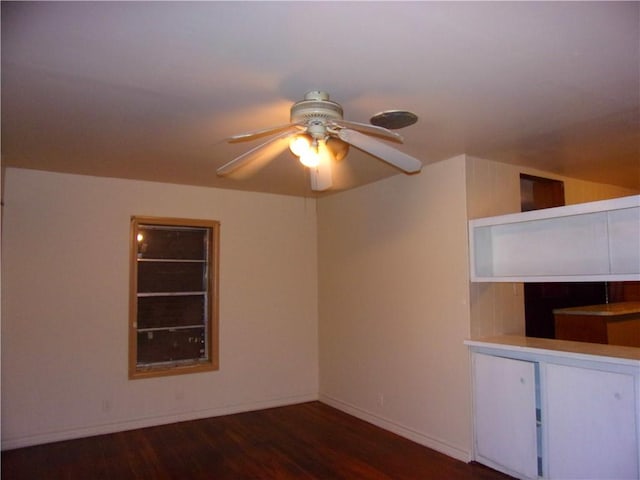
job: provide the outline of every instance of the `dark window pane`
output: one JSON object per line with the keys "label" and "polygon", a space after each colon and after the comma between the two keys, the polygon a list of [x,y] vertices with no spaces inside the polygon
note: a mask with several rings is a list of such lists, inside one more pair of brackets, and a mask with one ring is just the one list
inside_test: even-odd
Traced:
{"label": "dark window pane", "polygon": [[138,229],[138,258],[173,259],[197,259],[201,260],[206,259],[206,249],[207,229],[156,228],[152,228],[141,226]]}
{"label": "dark window pane", "polygon": [[165,327],[195,325],[204,324],[206,316],[205,313],[205,295],[193,295],[188,296],[154,297],[138,297],[137,322],[138,329],[149,328],[160,328]]}
{"label": "dark window pane", "polygon": [[[217,243],[219,236],[219,223],[214,221],[183,220],[172,218],[132,217],[132,266],[135,277],[132,285],[133,317],[131,324],[133,330],[131,350],[134,354],[130,362],[130,378],[154,376],[157,366],[158,375],[178,373],[204,369],[209,369],[209,364],[203,360],[211,360],[211,368],[217,368],[217,348],[208,343],[217,336],[217,325],[212,325],[212,315],[217,314],[217,290],[210,290],[211,275],[218,273],[215,267],[218,257]],[[188,368],[173,371],[174,363]]]}
{"label": "dark window pane", "polygon": [[205,333],[203,328],[197,329],[188,329],[169,331],[139,332],[137,342],[138,360],[138,364],[146,364],[158,362],[164,362],[185,360],[192,359],[206,359],[205,350]]}
{"label": "dark window pane", "polygon": [[178,292],[201,291],[206,290],[205,279],[205,263],[195,262],[186,263],[180,262],[138,262],[138,293],[163,292]]}

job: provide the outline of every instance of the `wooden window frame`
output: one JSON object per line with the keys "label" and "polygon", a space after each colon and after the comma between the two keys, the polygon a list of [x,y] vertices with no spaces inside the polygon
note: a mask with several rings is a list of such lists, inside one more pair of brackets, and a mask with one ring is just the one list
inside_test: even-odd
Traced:
{"label": "wooden window frame", "polygon": [[[129,379],[135,379],[212,371],[219,370],[219,331],[218,316],[219,294],[219,252],[220,222],[213,220],[207,220],[142,216],[132,216],[130,224],[130,272],[129,331]],[[175,227],[198,228],[209,228],[209,239],[207,247],[207,269],[208,273],[206,299],[206,344],[207,359],[195,359],[191,362],[182,360],[173,363],[165,362],[160,364],[140,366],[138,362],[138,330],[137,326],[138,316],[138,243],[137,236],[139,227],[145,225]]]}

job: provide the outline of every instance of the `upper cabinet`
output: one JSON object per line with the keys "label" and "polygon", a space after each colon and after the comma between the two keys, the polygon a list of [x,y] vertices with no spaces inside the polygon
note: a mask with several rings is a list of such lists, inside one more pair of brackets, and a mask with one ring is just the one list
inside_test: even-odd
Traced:
{"label": "upper cabinet", "polygon": [[479,219],[469,221],[470,260],[471,282],[546,282],[629,281],[640,280],[640,195]]}

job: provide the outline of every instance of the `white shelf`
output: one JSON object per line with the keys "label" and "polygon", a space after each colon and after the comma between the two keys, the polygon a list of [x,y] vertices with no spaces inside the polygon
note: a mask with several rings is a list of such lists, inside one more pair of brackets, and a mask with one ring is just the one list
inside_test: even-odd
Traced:
{"label": "white shelf", "polygon": [[479,219],[469,220],[469,229],[471,280],[475,282],[543,282],[566,281],[621,281],[640,280],[640,195]]}

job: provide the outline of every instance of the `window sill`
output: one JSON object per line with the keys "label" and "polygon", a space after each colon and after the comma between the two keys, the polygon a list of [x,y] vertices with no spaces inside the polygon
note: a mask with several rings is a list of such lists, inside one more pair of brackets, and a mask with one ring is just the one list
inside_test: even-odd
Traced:
{"label": "window sill", "polygon": [[201,361],[197,362],[171,365],[165,365],[142,367],[136,366],[129,370],[129,380],[167,376],[215,371],[219,369],[218,365],[211,361]]}

